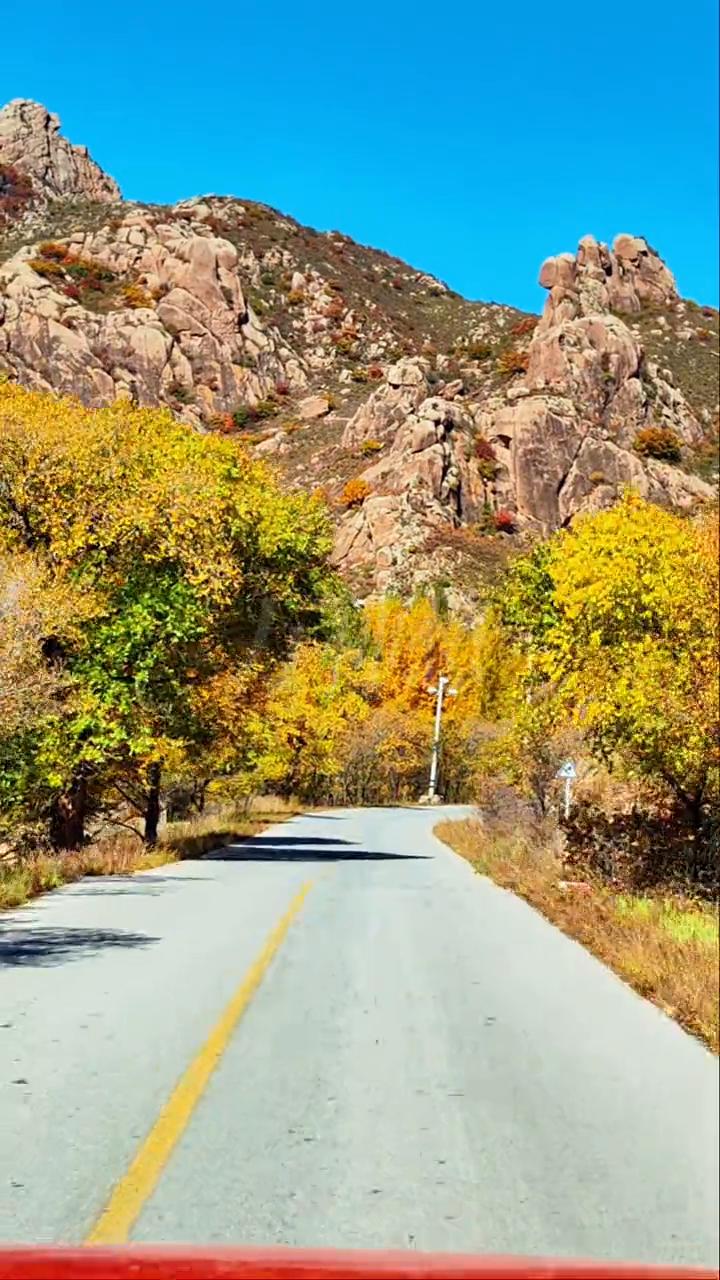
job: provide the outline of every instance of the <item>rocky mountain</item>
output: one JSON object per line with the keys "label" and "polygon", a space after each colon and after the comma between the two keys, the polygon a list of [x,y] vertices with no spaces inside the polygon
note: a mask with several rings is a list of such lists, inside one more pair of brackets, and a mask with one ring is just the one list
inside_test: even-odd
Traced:
{"label": "rocky mountain", "polygon": [[541,318],[498,304],[466,301],[435,278],[336,232],[319,233],[264,205],[211,194],[167,207],[126,201],[88,153],[61,137],[58,118],[36,103],[16,99],[0,112],[0,371],[32,388],[73,394],[91,406],[128,396],[141,405],[164,405],[198,430],[229,432],[278,464],[288,485],[323,490],[337,523],[335,559],[358,595],[438,583],[458,601],[471,598],[518,540],[555,529],[580,512],[610,504],[629,483],[654,500],[689,510],[713,496],[713,438],[717,435],[718,311],[679,298],[672,273],[642,237],[619,235],[611,249],[587,236],[576,252],[547,259],[540,273],[549,295]]}

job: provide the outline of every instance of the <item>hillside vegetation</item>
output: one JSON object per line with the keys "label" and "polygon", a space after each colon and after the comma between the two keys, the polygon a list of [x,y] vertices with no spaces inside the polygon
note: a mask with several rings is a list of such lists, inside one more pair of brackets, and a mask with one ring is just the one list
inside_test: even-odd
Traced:
{"label": "hillside vegetation", "polygon": [[592,772],[612,770],[654,811],[666,813],[690,841],[681,860],[689,877],[708,879],[717,791],[717,535],[712,517],[685,519],[629,495],[617,508],[588,517],[511,562],[494,589],[492,605],[470,626],[451,615],[441,591],[406,604],[392,598],[358,609],[329,567],[330,532],[322,500],[280,491],[271,472],[234,440],[196,434],[164,412],[118,404],[98,411],[5,384],[0,387],[0,519],[1,807],[5,825],[41,823],[56,846],[79,845],[89,815],[126,804],[144,815],[146,840],[155,841],[161,800],[174,790],[198,797],[215,781],[244,796],[268,789],[309,802],[415,800],[423,789],[433,709],[428,687],[441,669],[450,672],[458,693],[446,706],[443,785],[448,798],[475,798],[492,779],[511,788],[541,815],[552,805],[557,764],[573,743]]}

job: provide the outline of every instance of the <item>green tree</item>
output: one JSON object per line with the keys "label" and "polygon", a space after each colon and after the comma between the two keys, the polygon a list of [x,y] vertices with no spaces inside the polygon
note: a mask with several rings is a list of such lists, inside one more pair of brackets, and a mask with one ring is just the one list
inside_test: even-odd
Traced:
{"label": "green tree", "polygon": [[156,837],[160,764],[213,752],[212,714],[197,692],[212,689],[221,672],[257,665],[257,654],[282,653],[292,631],[317,624],[321,612],[330,537],[322,505],[301,495],[282,495],[271,473],[230,440],[198,435],[163,411],[139,410],[123,402],[96,411],[7,385],[0,386],[0,552],[33,556],[54,583],[85,601],[86,620],[79,630],[62,618],[47,620],[55,663],[72,685],[72,697],[47,715],[30,774],[37,793],[53,793],[53,832],[59,845],[74,845],[81,836],[89,799],[119,786],[126,795],[144,798],[148,839]]}

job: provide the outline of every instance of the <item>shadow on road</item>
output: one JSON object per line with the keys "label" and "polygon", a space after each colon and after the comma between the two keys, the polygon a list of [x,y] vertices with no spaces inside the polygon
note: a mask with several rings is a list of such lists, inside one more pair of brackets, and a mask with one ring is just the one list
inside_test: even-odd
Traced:
{"label": "shadow on road", "polygon": [[0,966],[49,966],[95,954],[107,948],[134,948],[147,946],[160,940],[144,934],[108,929],[52,928],[33,927],[29,929],[16,928],[0,929]]}
{"label": "shadow on road", "polygon": [[135,896],[158,896],[168,888],[201,882],[207,882],[208,877],[183,875],[158,876],[142,873],[141,875],[119,876],[95,876],[84,879],[65,887],[64,892],[66,896],[79,897]]}
{"label": "shadow on road", "polygon": [[256,862],[310,862],[426,860],[426,855],[397,853],[368,850],[354,842],[323,837],[310,838],[294,837],[275,837],[271,839],[261,837],[229,845],[205,855],[205,860]]}

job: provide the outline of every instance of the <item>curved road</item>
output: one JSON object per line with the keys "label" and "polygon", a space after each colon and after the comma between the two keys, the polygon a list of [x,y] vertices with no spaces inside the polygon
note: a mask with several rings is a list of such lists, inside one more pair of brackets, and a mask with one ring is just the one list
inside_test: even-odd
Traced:
{"label": "curved road", "polygon": [[551,1254],[717,1265],[717,1062],[705,1049],[519,900],[477,875],[432,836],[432,826],[449,811],[375,809],[307,815],[208,858],[121,879],[85,880],[1,918],[0,939],[0,1240],[82,1242],[100,1219],[100,1237],[140,1241],[320,1245]]}

